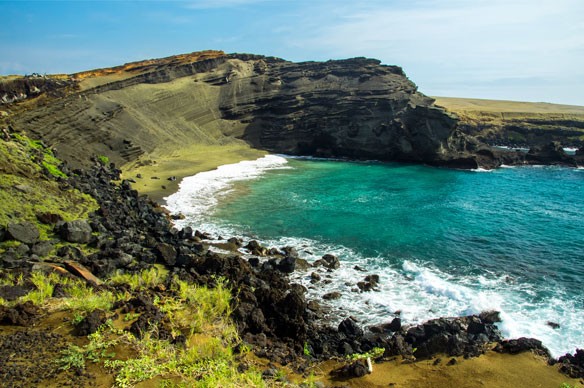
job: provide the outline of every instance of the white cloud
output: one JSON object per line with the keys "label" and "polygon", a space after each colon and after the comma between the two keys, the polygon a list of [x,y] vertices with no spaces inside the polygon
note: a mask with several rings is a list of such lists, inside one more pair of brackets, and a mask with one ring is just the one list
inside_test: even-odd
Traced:
{"label": "white cloud", "polygon": [[[432,89],[436,85],[465,81],[469,84],[480,82],[497,84],[501,79],[507,79],[512,84],[518,79],[556,79],[558,74],[583,78],[584,48],[584,2],[577,0],[479,0],[473,1],[451,0],[424,0],[405,2],[369,2],[365,4],[346,5],[335,8],[332,20],[306,34],[298,35],[290,40],[290,45],[331,57],[369,56],[379,58],[385,63],[402,65],[406,71],[420,86]],[[579,103],[584,103],[583,91]]]}

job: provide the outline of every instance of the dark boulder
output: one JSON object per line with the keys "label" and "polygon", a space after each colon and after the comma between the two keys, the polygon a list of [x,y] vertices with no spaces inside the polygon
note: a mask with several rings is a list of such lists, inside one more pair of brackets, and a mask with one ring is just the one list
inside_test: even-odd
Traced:
{"label": "dark boulder", "polygon": [[363,331],[357,324],[354,320],[350,318],[346,318],[340,323],[338,327],[338,331],[346,336],[346,337],[351,338],[361,337],[363,335]]}
{"label": "dark boulder", "polygon": [[34,244],[39,238],[40,234],[38,229],[33,223],[29,222],[21,222],[19,223],[9,223],[6,228],[5,239],[10,240],[10,239],[14,240],[19,241],[26,244]]}
{"label": "dark boulder", "polygon": [[525,157],[527,162],[534,164],[543,164],[547,165],[554,164],[558,164],[574,166],[576,165],[575,159],[571,156],[567,155],[563,149],[562,145],[558,141],[554,141],[543,146],[537,146],[531,147],[529,151]]}
{"label": "dark boulder", "polygon": [[341,293],[339,292],[334,291],[329,293],[324,294],[322,298],[326,300],[331,300],[338,299],[341,297]]}
{"label": "dark boulder", "polygon": [[251,254],[258,256],[266,256],[268,251],[268,249],[267,248],[262,246],[259,242],[255,240],[251,240],[244,248],[250,251]]}
{"label": "dark boulder", "polygon": [[548,349],[544,346],[541,341],[533,338],[520,337],[522,338],[500,341],[494,350],[501,353],[517,354],[523,352],[532,351],[537,354],[545,357],[551,360],[551,356]]}
{"label": "dark boulder", "polygon": [[176,263],[177,253],[176,249],[172,245],[165,243],[158,243],[155,248],[155,253],[158,259],[164,263],[170,266],[174,265]]}
{"label": "dark boulder", "polygon": [[340,266],[340,262],[337,256],[330,254],[324,254],[326,255],[322,256],[323,266],[327,268],[332,270],[334,269],[338,269]]}
{"label": "dark boulder", "polygon": [[293,273],[296,267],[296,263],[297,259],[293,257],[289,256],[287,256],[279,261],[277,264],[276,268],[280,271],[284,273]]}
{"label": "dark boulder", "polygon": [[405,340],[410,344],[412,348],[418,348],[414,355],[418,358],[429,358],[436,354],[441,353],[451,356],[457,356],[474,357],[483,353],[487,344],[491,342],[501,341],[501,336],[499,330],[492,324],[483,322],[478,316],[467,316],[469,317],[449,318],[440,318],[428,321],[426,323],[409,328],[405,336]]}
{"label": "dark boulder", "polygon": [[50,225],[54,225],[61,221],[62,221],[62,219],[61,215],[54,213],[47,212],[43,212],[36,215],[38,221],[44,224]]}
{"label": "dark boulder", "polygon": [[85,220],[75,220],[73,221],[65,222],[57,224],[57,227],[60,237],[66,241],[74,243],[88,243],[91,241],[92,233],[92,229],[89,223]]}
{"label": "dark boulder", "polygon": [[282,248],[282,251],[286,257],[287,256],[297,258],[299,257],[298,253],[295,247],[294,247],[287,246]]}
{"label": "dark boulder", "polygon": [[33,254],[43,257],[47,256],[53,249],[54,247],[52,243],[48,241],[40,241],[33,246],[31,250]]}
{"label": "dark boulder", "polygon": [[485,323],[489,323],[491,324],[495,323],[500,322],[502,321],[500,317],[500,312],[493,310],[487,310],[489,311],[484,311],[479,314],[479,318]]}
{"label": "dark boulder", "polygon": [[74,331],[75,335],[80,336],[86,336],[90,334],[95,333],[99,328],[102,325],[106,322],[107,317],[105,311],[97,309],[90,313],[77,324]]}
{"label": "dark boulder", "polygon": [[25,326],[29,326],[33,324],[41,313],[41,309],[30,301],[21,304],[17,304],[15,307],[0,306],[0,323],[5,323],[13,325]]}
{"label": "dark boulder", "polygon": [[331,375],[337,378],[357,378],[362,377],[369,373],[369,369],[366,360],[360,359],[336,369],[330,372]]}
{"label": "dark boulder", "polygon": [[0,298],[1,298],[7,301],[13,301],[29,293],[31,290],[31,288],[20,285],[4,285],[0,287]]}
{"label": "dark boulder", "polygon": [[576,349],[576,351],[573,355],[569,354],[559,357],[558,361],[560,364],[559,370],[563,373],[567,375],[572,378],[584,378],[584,349]]}

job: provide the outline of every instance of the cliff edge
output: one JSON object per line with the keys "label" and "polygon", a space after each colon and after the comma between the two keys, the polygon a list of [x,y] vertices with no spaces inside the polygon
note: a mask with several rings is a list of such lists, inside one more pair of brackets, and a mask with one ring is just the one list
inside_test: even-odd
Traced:
{"label": "cliff edge", "polygon": [[[479,144],[458,130],[456,117],[434,105],[434,100],[418,92],[415,84],[408,79],[400,67],[383,65],[378,60],[362,58],[321,62],[295,63],[276,58],[244,54],[225,54],[216,50],[123,65],[115,68],[94,70],[69,76],[67,87],[61,94],[51,93],[55,97],[26,99],[26,93],[20,93],[19,106],[10,111],[10,122],[16,130],[26,130],[58,149],[60,156],[74,166],[88,165],[90,155],[105,155],[118,165],[149,164],[158,154],[171,153],[190,144],[225,145],[244,141],[256,148],[287,154],[414,162],[470,168],[493,164],[492,156],[478,153]],[[42,86],[36,82],[35,95],[42,95]]]}

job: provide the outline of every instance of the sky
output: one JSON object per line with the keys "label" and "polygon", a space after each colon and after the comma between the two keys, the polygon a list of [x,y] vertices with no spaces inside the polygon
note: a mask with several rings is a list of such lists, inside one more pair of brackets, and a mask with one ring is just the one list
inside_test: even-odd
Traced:
{"label": "sky", "polygon": [[0,74],[67,73],[119,65],[129,62],[209,49],[274,56],[293,61],[317,61],[361,56],[380,59],[382,63],[400,66],[426,95],[560,103],[584,106],[584,0],[228,0],[140,1],[0,1]]}

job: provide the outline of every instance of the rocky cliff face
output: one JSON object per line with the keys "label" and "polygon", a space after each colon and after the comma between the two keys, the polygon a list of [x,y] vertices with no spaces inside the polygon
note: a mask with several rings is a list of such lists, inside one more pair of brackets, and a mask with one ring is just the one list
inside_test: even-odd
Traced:
{"label": "rocky cliff face", "polygon": [[268,58],[250,58],[240,57],[230,60],[231,70],[225,75],[219,107],[224,117],[250,124],[245,129],[243,138],[258,147],[272,151],[293,154],[426,162],[436,162],[459,157],[458,150],[448,140],[455,134],[456,120],[442,110],[433,106],[433,100],[417,92],[415,85],[407,79],[401,67],[381,65],[378,60],[359,58],[338,61],[294,63]]}
{"label": "rocky cliff face", "polygon": [[421,94],[399,67],[382,65],[377,60],[361,58],[335,61],[294,63],[275,58],[241,54],[224,55],[218,51],[207,55],[190,55],[143,62],[135,66],[126,65],[114,69],[83,73],[76,76],[80,87],[66,97],[53,100],[13,116],[15,128],[29,130],[58,149],[62,157],[76,165],[84,165],[91,154],[109,155],[112,161],[123,164],[142,158],[159,149],[171,150],[192,143],[220,144],[234,138],[241,138],[256,147],[279,153],[420,162],[477,168],[476,145],[457,130],[457,120],[443,109],[435,107],[432,99]]}

